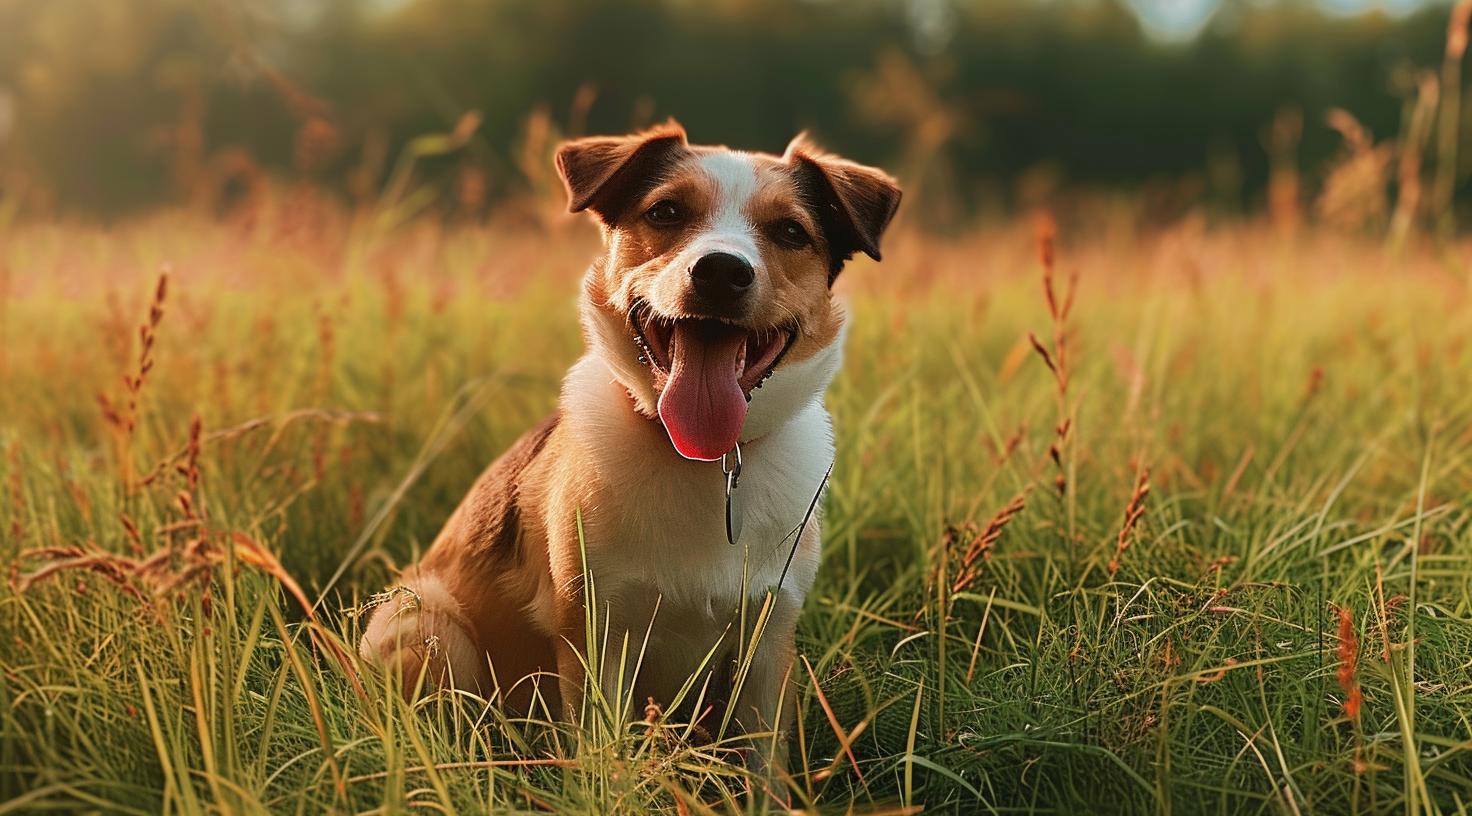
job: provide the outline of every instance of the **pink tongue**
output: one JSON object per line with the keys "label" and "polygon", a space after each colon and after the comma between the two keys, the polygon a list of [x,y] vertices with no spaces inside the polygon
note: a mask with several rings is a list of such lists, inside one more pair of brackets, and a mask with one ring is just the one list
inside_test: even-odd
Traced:
{"label": "pink tongue", "polygon": [[687,459],[707,461],[718,459],[733,448],[739,438],[748,406],[738,379],[737,363],[746,345],[745,332],[706,323],[682,321],[675,325],[672,338],[673,356],[670,373],[658,403],[659,415],[676,450]]}

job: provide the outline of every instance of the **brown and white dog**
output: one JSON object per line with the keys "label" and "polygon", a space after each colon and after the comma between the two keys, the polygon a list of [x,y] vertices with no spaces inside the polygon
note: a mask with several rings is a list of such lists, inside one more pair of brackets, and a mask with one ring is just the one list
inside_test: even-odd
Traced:
{"label": "brown and white dog", "polygon": [[[730,694],[732,666],[742,633],[735,622],[744,599],[755,609],[775,590],[773,608],[735,700],[723,700],[746,731],[786,726],[778,701],[794,657],[794,626],[821,559],[817,519],[805,528],[784,579],[793,538],[834,457],[831,422],[822,397],[840,362],[845,317],[830,288],[845,261],[858,251],[878,259],[880,237],[898,206],[901,192],[888,174],[824,153],[799,135],[781,156],[690,145],[674,121],[630,136],[583,138],[561,145],[556,158],[574,212],[590,210],[601,224],[607,252],[587,272],[579,306],[588,349],[566,376],[558,411],[528,432],[484,472],[427,552],[367,623],[359,649],[366,659],[400,672],[411,693],[418,681],[503,696],[525,676],[555,672],[563,714],[576,718],[584,685],[584,555],[609,645],[602,685],[667,705],[713,650],[706,700]],[[727,539],[724,468],[715,463],[740,443],[743,529],[734,547]],[[632,656],[648,641],[637,677],[615,678],[619,643],[627,635]]]}

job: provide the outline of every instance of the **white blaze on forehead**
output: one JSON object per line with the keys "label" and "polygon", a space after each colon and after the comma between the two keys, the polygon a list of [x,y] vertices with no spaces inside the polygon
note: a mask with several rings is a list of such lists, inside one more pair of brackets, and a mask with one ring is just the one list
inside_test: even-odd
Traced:
{"label": "white blaze on forehead", "polygon": [[714,206],[705,229],[694,241],[708,251],[733,251],[744,256],[755,265],[761,257],[756,242],[756,230],[744,210],[759,188],[756,167],[749,154],[730,151],[718,151],[701,157],[699,164],[715,185]]}

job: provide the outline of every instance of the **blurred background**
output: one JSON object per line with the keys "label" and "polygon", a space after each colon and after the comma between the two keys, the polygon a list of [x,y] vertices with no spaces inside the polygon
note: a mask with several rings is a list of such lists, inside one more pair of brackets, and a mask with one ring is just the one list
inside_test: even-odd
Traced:
{"label": "blurred background", "polygon": [[1412,209],[1450,213],[1472,161],[1457,149],[1470,106],[1461,104],[1465,8],[1407,0],[623,0],[0,0],[0,194],[8,214],[109,218],[180,203],[227,212],[271,185],[309,183],[348,203],[374,201],[411,164],[425,207],[475,219],[507,201],[556,195],[549,147],[564,135],[628,131],[675,115],[697,141],[777,151],[800,129],[850,157],[894,168],[908,185],[907,220],[944,230],[1071,195],[1130,196],[1150,218],[1167,221],[1189,210],[1296,217],[1299,209],[1356,226],[1385,227],[1408,192]]}

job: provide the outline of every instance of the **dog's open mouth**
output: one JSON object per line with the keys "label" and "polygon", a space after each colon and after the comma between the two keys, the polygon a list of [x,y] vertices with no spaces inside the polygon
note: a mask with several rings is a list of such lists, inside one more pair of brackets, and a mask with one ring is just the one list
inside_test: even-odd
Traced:
{"label": "dog's open mouth", "polygon": [[655,314],[646,304],[640,303],[631,311],[630,320],[635,340],[641,348],[643,359],[654,371],[654,385],[659,394],[658,413],[677,451],[687,459],[715,460],[731,450],[739,438],[751,393],[772,373],[797,334],[789,328],[757,330],[709,318],[666,318]]}

